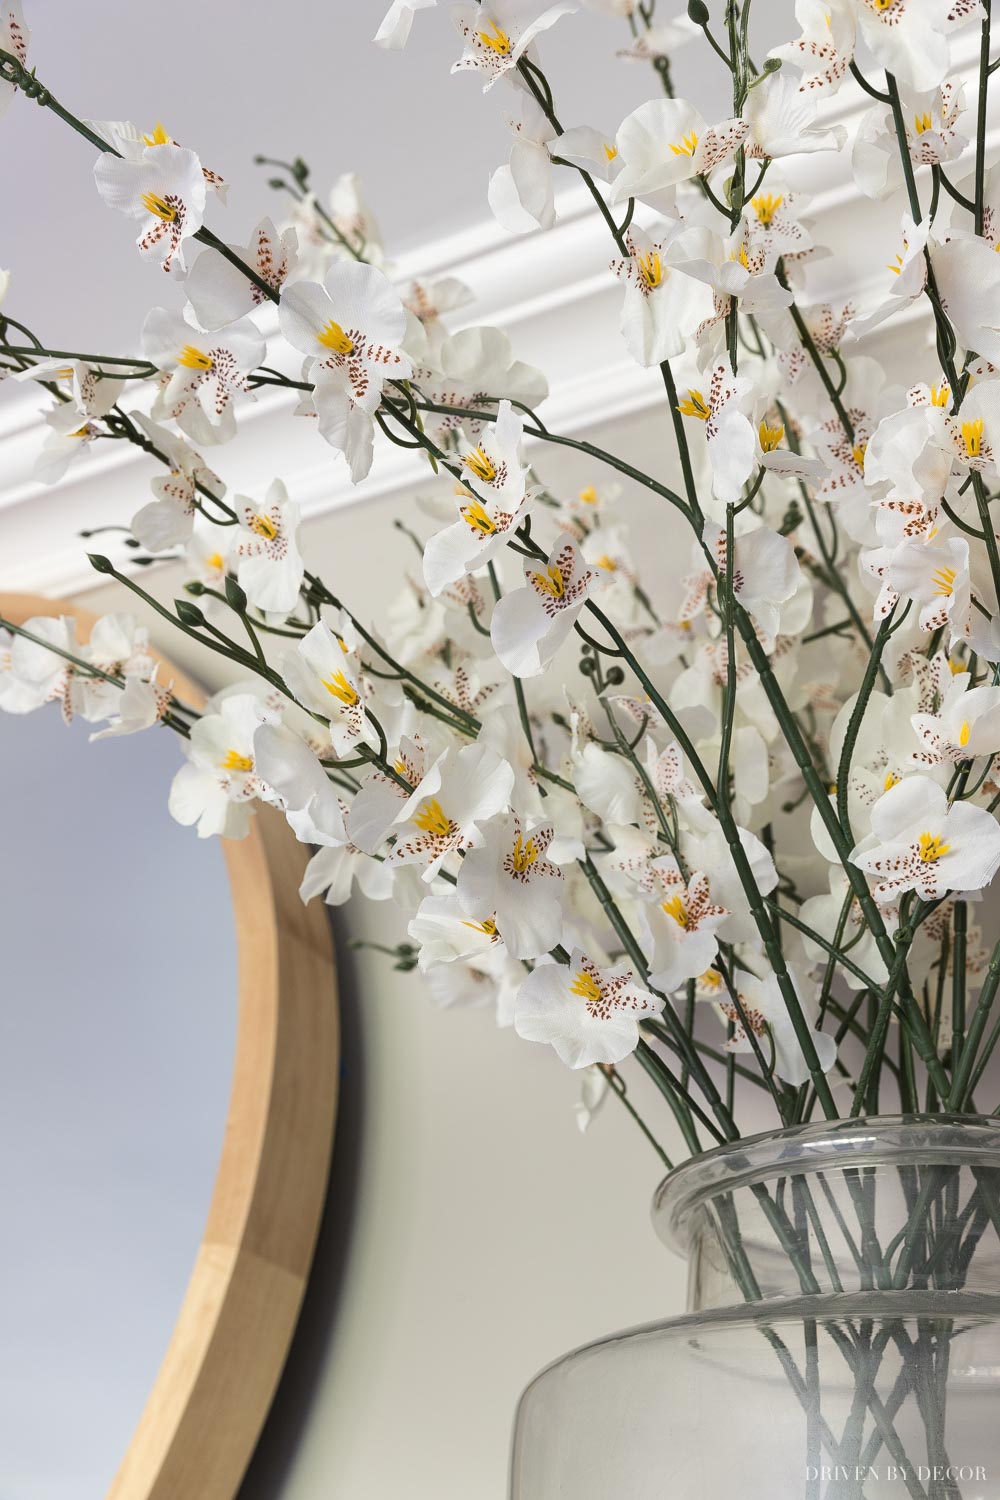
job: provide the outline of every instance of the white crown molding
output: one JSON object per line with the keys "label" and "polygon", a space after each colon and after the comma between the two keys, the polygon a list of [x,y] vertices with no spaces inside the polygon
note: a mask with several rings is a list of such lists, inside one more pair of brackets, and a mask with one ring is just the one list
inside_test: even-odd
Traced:
{"label": "white crown molding", "polygon": [[[638,368],[625,353],[617,328],[622,292],[607,267],[613,251],[605,225],[584,189],[573,188],[558,200],[559,222],[548,232],[512,238],[491,219],[430,242],[399,260],[393,270],[399,278],[458,275],[469,285],[475,301],[463,314],[463,324],[493,323],[510,333],[517,356],[544,369],[551,387],[540,414],[551,430],[571,436],[645,410],[664,399],[658,373]],[[148,459],[125,444],[98,444],[52,488],[35,482],[31,471],[45,431],[40,405],[24,399],[0,410],[1,588],[70,596],[94,582],[78,532],[82,526],[124,526],[147,497]],[[293,398],[271,390],[240,411],[240,441],[218,451],[218,465],[232,493],[257,492],[278,471],[300,504],[305,523],[341,508],[426,485],[430,476],[423,458],[379,440],[371,476],[353,487],[342,460],[318,438],[311,422],[292,418]],[[897,207],[874,203],[859,194],[843,152],[791,158],[771,172],[791,189],[809,194],[818,240],[831,245],[832,258],[816,264],[815,299],[873,304],[885,293],[885,268],[899,235]],[[914,309],[886,323],[862,347],[884,353],[913,325]],[[853,121],[872,103],[854,86],[831,100],[830,120]],[[260,319],[270,342],[269,362],[293,370],[299,359],[281,343],[271,311]],[[101,549],[128,565],[128,550],[102,540]],[[963,45],[958,71],[972,67],[976,49]]]}

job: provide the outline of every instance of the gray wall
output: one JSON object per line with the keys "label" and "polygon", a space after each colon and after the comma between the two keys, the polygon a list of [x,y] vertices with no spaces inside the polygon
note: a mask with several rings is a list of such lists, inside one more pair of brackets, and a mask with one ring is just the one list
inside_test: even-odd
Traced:
{"label": "gray wall", "polygon": [[101,1500],[124,1451],[170,1336],[203,1227],[221,1147],[235,1039],[236,959],[232,916],[221,849],[172,823],[165,795],[180,749],[168,730],[89,746],[85,724],[65,729],[55,706],[24,718],[0,714],[0,985],[0,1205],[0,1500]]}

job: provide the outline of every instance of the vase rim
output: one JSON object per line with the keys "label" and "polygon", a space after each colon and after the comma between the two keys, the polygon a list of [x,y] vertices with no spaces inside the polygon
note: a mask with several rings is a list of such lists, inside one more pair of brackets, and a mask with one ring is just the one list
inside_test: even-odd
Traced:
{"label": "vase rim", "polygon": [[696,1210],[709,1199],[782,1175],[792,1175],[854,1165],[870,1167],[888,1163],[956,1163],[1000,1167],[1000,1119],[990,1116],[943,1114],[913,1114],[825,1120],[762,1133],[724,1144],[681,1163],[663,1178],[653,1197],[652,1214],[654,1228],[665,1245],[682,1256],[688,1255]]}

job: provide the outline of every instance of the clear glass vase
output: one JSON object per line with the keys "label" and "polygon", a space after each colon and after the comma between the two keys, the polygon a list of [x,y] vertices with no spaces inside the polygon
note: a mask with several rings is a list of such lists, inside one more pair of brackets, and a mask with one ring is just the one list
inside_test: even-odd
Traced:
{"label": "clear glass vase", "polygon": [[620,1334],[570,1354],[540,1373],[521,1398],[515,1427],[511,1476],[512,1500],[955,1500],[1000,1500],[1000,1120],[930,1116],[817,1123],[739,1142],[694,1159],[667,1176],[654,1199],[653,1221],[664,1242],[690,1259],[687,1315]]}

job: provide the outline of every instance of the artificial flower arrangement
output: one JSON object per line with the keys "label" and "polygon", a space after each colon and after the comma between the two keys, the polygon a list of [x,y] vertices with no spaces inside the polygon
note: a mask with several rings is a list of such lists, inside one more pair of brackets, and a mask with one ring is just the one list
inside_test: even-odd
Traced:
{"label": "artificial flower arrangement", "polygon": [[[246,675],[199,712],[172,693],[131,614],[110,614],[80,643],[68,618],[0,623],[0,707],[21,714],[53,701],[110,737],[168,725],[185,756],[169,793],[172,815],[202,835],[244,836],[258,801],[276,806],[313,853],[301,894],[340,904],[359,891],[391,906],[396,967],[417,970],[436,1003],[492,1002],[500,1022],[583,1072],[586,1118],[603,1096],[619,1098],[669,1168],[661,1130],[629,1097],[630,1070],[645,1070],[690,1155],[741,1141],[739,1100],[761,1094],[778,1132],[900,1109],[908,1116],[990,1114],[986,1072],[999,1038],[1000,943],[989,938],[980,899],[1000,867],[1000,553],[993,509],[1000,483],[1000,180],[985,162],[991,15],[977,0],[796,0],[800,34],[755,62],[750,0],[662,21],[652,0],[586,0],[621,15],[660,92],[607,132],[562,120],[538,51],[582,21],[572,0],[502,0],[456,6],[457,71],[471,71],[512,110],[513,151],[490,179],[490,206],[511,229],[551,227],[559,175],[583,182],[604,225],[627,352],[660,375],[678,477],[669,485],[613,452],[546,427],[546,381],[495,327],[448,327],[470,298],[458,279],[397,284],[353,176],[317,197],[305,162],[271,163],[295,206],[288,224],[266,217],[233,242],[207,228],[225,201],[225,181],[159,125],[82,121],[31,70],[19,0],[0,11],[0,106],[47,107],[96,150],[95,190],[138,228],[138,253],[185,291],[184,313],[153,307],[142,329],[142,358],[52,350],[10,313],[16,285],[0,313],[0,375],[37,383],[51,398],[37,474],[54,483],[100,437],[134,445],[148,455],[150,484],[117,562],[93,554],[92,565]],[[243,407],[264,387],[284,389],[358,482],[369,472],[376,440],[425,453],[430,495],[406,526],[419,534],[423,575],[377,623],[305,564],[296,499],[278,477],[255,496],[230,495],[220,474]],[[859,191],[900,204],[900,252],[874,309],[821,305],[809,293],[816,243],[806,200],[782,180],[783,157],[849,151]],[[690,569],[664,598],[652,598],[629,549],[620,480],[647,490],[690,534]],[[673,91],[672,52],[700,38],[732,78],[732,117],[711,124]],[[893,387],[858,340],[911,308],[912,385]],[[181,557],[191,570],[186,596],[165,608],[142,587],[140,569]],[[871,100],[852,138],[825,120],[824,101],[852,79]],[[979,27],[980,63],[972,102],[951,70],[951,36]],[[427,0],[394,0],[375,41],[399,49]],[[585,451],[600,478],[576,495],[559,485],[559,448]],[[254,313],[274,303],[283,341],[270,357]],[[995,1229],[1000,1210],[983,1190],[982,1211]]]}

